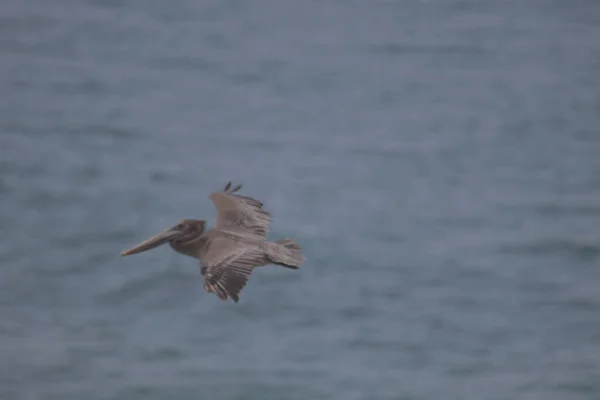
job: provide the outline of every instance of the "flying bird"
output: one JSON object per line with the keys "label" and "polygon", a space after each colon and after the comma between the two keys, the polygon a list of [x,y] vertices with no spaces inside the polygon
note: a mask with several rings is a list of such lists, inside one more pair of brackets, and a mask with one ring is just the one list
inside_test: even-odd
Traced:
{"label": "flying bird", "polygon": [[126,256],[146,251],[167,243],[177,252],[199,260],[201,273],[204,278],[204,287],[207,292],[215,293],[224,302],[230,297],[235,303],[239,301],[240,293],[246,284],[254,268],[273,264],[292,269],[298,269],[304,261],[301,246],[293,239],[283,239],[273,242],[267,239],[269,225],[271,221],[271,214],[263,209],[263,203],[253,198],[238,194],[241,184],[232,189],[230,181],[221,192],[214,192],[209,196],[217,210],[215,227],[205,231],[205,221],[196,219],[183,219],[177,224],[127,250],[122,252],[120,256]]}

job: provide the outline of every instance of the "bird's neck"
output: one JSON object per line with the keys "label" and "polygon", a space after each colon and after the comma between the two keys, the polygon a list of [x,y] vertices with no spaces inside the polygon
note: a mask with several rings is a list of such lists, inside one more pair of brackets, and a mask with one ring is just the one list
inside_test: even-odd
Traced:
{"label": "bird's neck", "polygon": [[206,244],[207,240],[206,235],[202,235],[190,240],[182,243],[175,243],[177,244],[170,243],[171,247],[177,252],[184,255],[197,259],[200,252]]}

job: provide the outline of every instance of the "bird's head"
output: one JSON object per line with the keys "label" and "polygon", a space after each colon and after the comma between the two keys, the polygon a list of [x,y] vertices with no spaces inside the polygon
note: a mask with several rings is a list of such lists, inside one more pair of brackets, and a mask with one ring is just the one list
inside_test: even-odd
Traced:
{"label": "bird's head", "polygon": [[200,237],[204,233],[205,227],[205,220],[187,219],[183,219],[177,224],[142,242],[128,250],[122,252],[120,256],[125,256],[143,252],[157,247],[166,243],[169,243],[173,248],[177,250],[191,243]]}

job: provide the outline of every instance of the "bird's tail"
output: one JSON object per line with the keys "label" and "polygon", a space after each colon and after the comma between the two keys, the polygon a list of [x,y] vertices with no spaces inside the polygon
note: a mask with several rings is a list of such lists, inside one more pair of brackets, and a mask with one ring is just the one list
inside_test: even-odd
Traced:
{"label": "bird's tail", "polygon": [[267,255],[271,263],[292,269],[298,269],[305,259],[301,251],[302,247],[293,239],[283,239],[276,242],[270,242],[268,248]]}

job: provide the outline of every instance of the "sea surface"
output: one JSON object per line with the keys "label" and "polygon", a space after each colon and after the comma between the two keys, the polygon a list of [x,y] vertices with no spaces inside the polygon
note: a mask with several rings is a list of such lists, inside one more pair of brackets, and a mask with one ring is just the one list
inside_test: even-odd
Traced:
{"label": "sea surface", "polygon": [[[381,400],[600,400],[600,2],[593,0],[255,0],[51,0],[4,0],[0,5],[0,400]],[[297,271],[268,266],[254,272],[237,305],[204,292],[197,262],[164,248],[122,259],[118,253],[187,216],[215,221],[215,210],[207,195],[231,181],[244,184],[243,193],[260,199],[273,215],[270,238],[294,237],[303,245],[307,262]]]}

